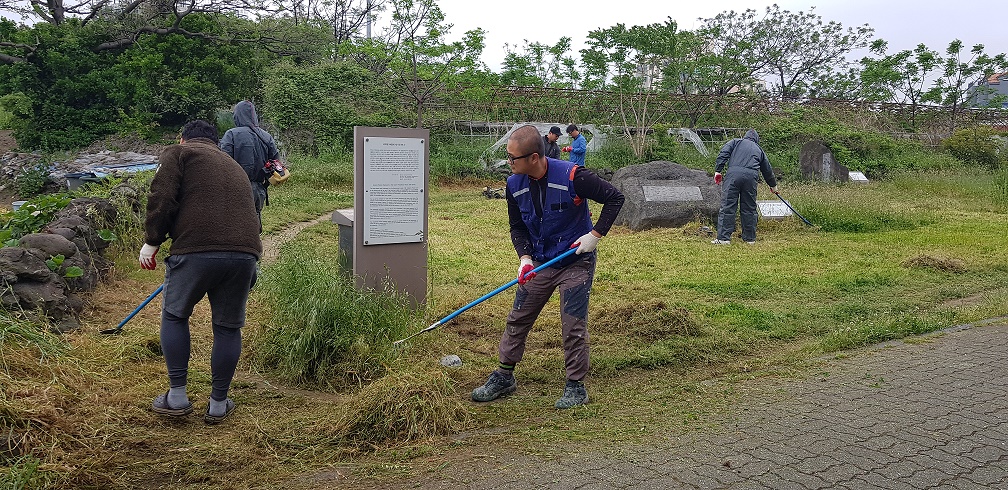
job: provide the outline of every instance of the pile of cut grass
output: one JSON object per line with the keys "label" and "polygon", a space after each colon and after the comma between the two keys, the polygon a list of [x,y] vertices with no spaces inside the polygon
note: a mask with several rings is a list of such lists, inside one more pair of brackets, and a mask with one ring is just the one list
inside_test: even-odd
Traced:
{"label": "pile of cut grass", "polygon": [[425,440],[438,436],[455,434],[470,426],[473,417],[468,404],[463,404],[463,397],[456,391],[453,381],[444,372],[431,370],[419,371],[412,368],[399,370],[368,385],[355,394],[342,413],[335,421],[329,433],[332,439],[339,441],[341,446],[349,446],[361,449],[371,449],[390,442],[398,443]]}

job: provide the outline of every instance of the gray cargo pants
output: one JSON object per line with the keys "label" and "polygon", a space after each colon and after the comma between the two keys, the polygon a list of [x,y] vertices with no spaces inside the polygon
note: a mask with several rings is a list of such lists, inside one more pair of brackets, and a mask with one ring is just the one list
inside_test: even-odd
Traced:
{"label": "gray cargo pants", "polygon": [[757,192],[758,171],[745,169],[730,170],[725,174],[722,186],[722,196],[718,222],[718,233],[716,237],[720,240],[729,241],[736,228],[736,208],[738,208],[742,229],[742,239],[747,242],[755,241],[758,217],[756,200]]}
{"label": "gray cargo pants", "polygon": [[499,359],[502,364],[516,365],[521,361],[525,348],[526,339],[538,316],[556,289],[560,289],[561,316],[566,378],[571,380],[580,381],[585,377],[589,369],[589,336],[587,330],[587,319],[589,299],[597,256],[593,252],[562,269],[546,268],[525,284],[518,286],[513,309],[509,315],[499,348]]}

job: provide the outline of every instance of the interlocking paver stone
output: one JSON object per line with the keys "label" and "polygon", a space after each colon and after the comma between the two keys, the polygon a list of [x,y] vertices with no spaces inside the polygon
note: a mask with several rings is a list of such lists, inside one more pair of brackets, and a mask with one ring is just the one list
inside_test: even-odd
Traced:
{"label": "interlocking paver stone", "polygon": [[[570,488],[615,488],[636,490],[657,488],[808,489],[831,488],[925,489],[1008,488],[1008,318],[998,318],[932,335],[920,342],[895,341],[822,361],[821,371],[806,379],[761,380],[738,388],[738,402],[688,431],[672,431],[652,442],[614,449],[599,446],[596,453],[587,452],[572,456],[513,455],[503,479],[500,465],[483,459],[470,465],[452,465],[415,479],[402,481],[400,487],[470,489],[527,488]],[[596,469],[586,474],[580,471],[587,467]],[[453,482],[441,487],[437,482]]]}

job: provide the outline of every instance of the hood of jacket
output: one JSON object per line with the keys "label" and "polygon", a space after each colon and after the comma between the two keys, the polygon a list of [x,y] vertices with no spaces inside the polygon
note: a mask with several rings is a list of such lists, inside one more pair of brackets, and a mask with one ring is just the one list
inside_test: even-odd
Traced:
{"label": "hood of jacket", "polygon": [[748,139],[758,144],[759,142],[759,136],[757,132],[753,129],[749,129],[744,135],[744,139]]}
{"label": "hood of jacket", "polygon": [[244,100],[235,105],[233,117],[235,127],[259,127],[259,119],[254,106],[250,101]]}

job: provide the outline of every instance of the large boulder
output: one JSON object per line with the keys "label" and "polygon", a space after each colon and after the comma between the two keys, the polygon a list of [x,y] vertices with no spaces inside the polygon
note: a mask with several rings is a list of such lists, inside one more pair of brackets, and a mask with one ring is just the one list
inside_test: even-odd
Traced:
{"label": "large boulder", "polygon": [[617,171],[612,178],[612,184],[625,195],[625,203],[615,223],[626,226],[636,231],[656,227],[680,227],[703,217],[715,221],[720,207],[720,187],[714,184],[712,176],[707,171],[690,169],[676,163],[664,161],[656,161],[643,164],[628,166]]}
{"label": "large boulder", "polygon": [[45,258],[63,255],[65,259],[71,257],[77,254],[78,250],[77,246],[67,238],[63,236],[51,233],[36,233],[23,236],[18,241],[18,247],[36,251]]}
{"label": "large boulder", "polygon": [[0,249],[0,278],[8,286],[14,283],[30,281],[48,281],[53,273],[46,264],[45,259],[27,249],[20,247],[5,247]]}
{"label": "large boulder", "polygon": [[845,182],[849,180],[849,169],[836,161],[829,146],[823,141],[812,140],[802,146],[799,157],[802,176],[807,179],[825,182]]}

